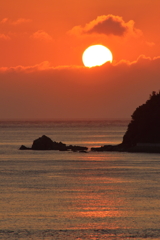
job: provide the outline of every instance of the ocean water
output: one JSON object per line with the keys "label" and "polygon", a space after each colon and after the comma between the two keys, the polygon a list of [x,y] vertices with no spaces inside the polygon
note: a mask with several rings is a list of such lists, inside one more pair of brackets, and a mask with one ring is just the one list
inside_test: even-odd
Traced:
{"label": "ocean water", "polygon": [[86,146],[89,148],[106,144],[117,144],[121,142],[129,121],[119,120],[107,120],[103,121],[31,121],[21,122],[19,121],[11,122],[0,121],[0,128],[0,239],[14,240],[19,239],[32,240],[75,240],[127,239],[160,239],[160,154],[108,152],[90,152],[86,153],[72,152],[48,151],[20,151],[19,147],[23,144],[29,147],[35,139],[45,134],[55,141],[61,141],[67,144]]}

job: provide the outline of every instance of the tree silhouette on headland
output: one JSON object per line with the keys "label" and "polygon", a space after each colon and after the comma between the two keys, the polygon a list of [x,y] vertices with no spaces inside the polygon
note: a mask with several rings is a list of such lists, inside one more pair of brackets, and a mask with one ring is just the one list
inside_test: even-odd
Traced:
{"label": "tree silhouette on headland", "polygon": [[132,115],[132,119],[128,126],[128,128],[123,138],[123,140],[122,144],[130,146],[134,146],[138,143],[160,143],[160,90],[157,94],[154,90],[150,96],[149,100],[146,101],[146,103],[140,106],[134,111]]}

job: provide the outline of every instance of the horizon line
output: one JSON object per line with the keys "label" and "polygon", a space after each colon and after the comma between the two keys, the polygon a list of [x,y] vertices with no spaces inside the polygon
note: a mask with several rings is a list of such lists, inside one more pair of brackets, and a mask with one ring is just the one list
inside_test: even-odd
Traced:
{"label": "horizon line", "polygon": [[124,118],[120,117],[119,118],[117,117],[110,117],[108,118],[0,118],[0,122],[7,121],[5,122],[14,121],[30,121],[32,122],[37,121],[41,122],[42,121],[129,121],[130,119],[131,118],[122,117]]}

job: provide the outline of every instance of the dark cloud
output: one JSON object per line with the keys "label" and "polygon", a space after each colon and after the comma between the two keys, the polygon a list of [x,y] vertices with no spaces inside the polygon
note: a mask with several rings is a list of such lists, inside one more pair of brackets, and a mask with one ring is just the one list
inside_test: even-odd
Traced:
{"label": "dark cloud", "polygon": [[102,18],[100,16],[96,21],[91,24],[90,25],[90,29],[86,30],[84,30],[84,33],[89,33],[87,34],[94,33],[103,34],[110,35],[112,35],[110,34],[119,36],[123,35],[126,32],[128,31],[128,26],[124,24],[124,23],[121,18],[110,15]]}
{"label": "dark cloud", "polygon": [[81,26],[77,26],[73,28],[70,32],[70,33],[75,34],[100,34],[109,35],[122,36],[126,34],[137,35],[143,34],[142,33],[142,32],[134,27],[134,23],[135,24],[133,20],[128,21],[130,22],[125,22],[120,16],[108,15],[102,15],[104,16],[99,16],[94,20],[87,24],[83,27]]}

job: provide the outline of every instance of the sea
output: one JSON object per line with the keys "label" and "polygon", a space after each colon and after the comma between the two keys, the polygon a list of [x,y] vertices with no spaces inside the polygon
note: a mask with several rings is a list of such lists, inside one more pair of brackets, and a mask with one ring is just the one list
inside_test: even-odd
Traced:
{"label": "sea", "polygon": [[[160,154],[116,152],[94,152],[90,151],[90,147],[99,147],[108,144],[118,144],[122,142],[123,136],[128,126],[129,120],[117,119],[103,120],[74,120],[26,121],[0,121],[0,239],[5,240],[95,240],[131,239],[133,240],[156,239],[160,239]],[[30,148],[34,140],[43,135],[50,137],[53,141],[62,142],[68,145],[88,146],[88,152],[57,151],[46,151],[18,150],[22,144]]]}

